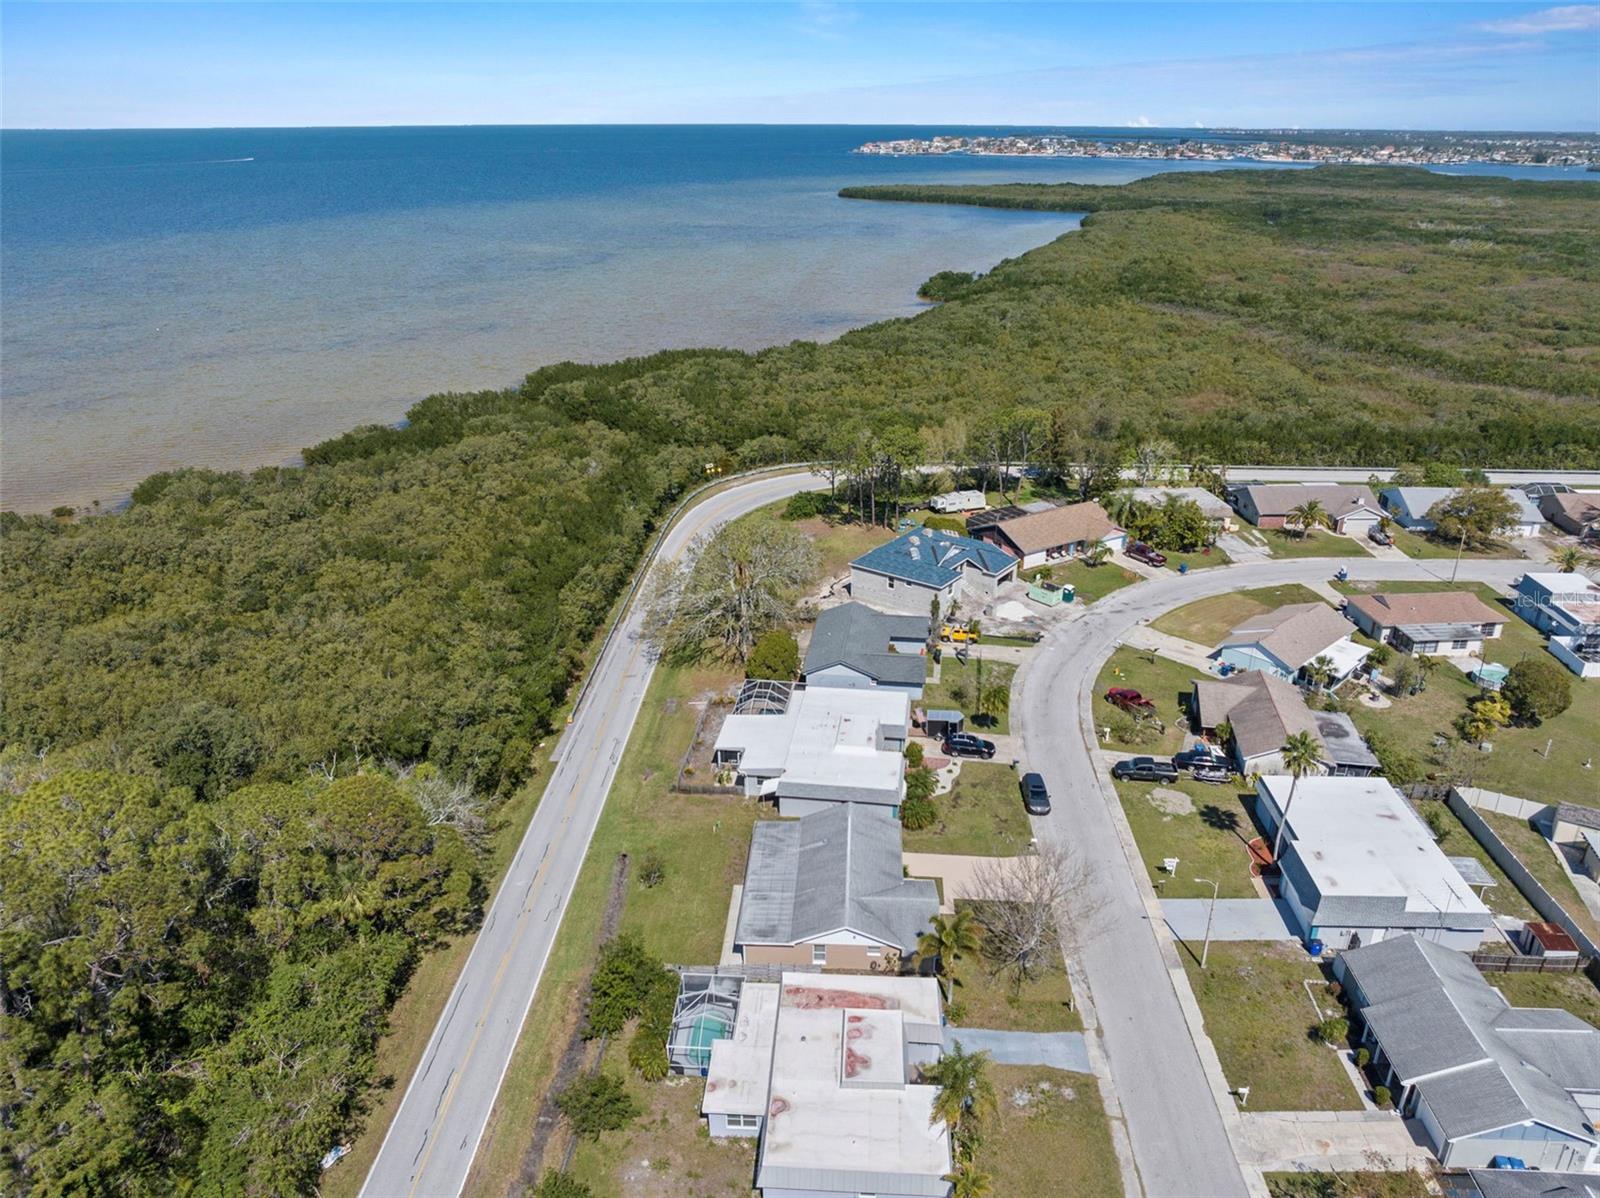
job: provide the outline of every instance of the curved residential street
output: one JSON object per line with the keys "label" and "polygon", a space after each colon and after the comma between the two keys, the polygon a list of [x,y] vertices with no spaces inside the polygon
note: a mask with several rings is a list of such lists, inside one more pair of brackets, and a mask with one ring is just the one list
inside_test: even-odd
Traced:
{"label": "curved residential street", "polygon": [[[1447,578],[1449,564],[1343,558],[1251,563],[1146,579],[1062,620],[1018,673],[1012,721],[1025,738],[1027,766],[1043,773],[1057,804],[1053,815],[1033,821],[1040,840],[1061,840],[1079,852],[1089,871],[1094,913],[1080,933],[1076,956],[1098,1017],[1103,1052],[1143,1192],[1153,1197],[1209,1198],[1259,1192],[1259,1176],[1248,1185],[1235,1156],[1236,1117],[1207,1040],[1197,1044],[1171,976],[1182,967],[1151,915],[1157,911],[1114,793],[1092,756],[1092,688],[1100,667],[1129,629],[1183,603],[1223,591],[1289,582],[1325,582],[1341,564],[1357,579]],[[461,1192],[655,665],[637,640],[642,617],[636,604],[602,653],[560,747],[558,764],[365,1181],[362,1198],[453,1198]],[[823,484],[815,475],[802,473],[754,480],[712,495],[687,511],[662,542],[661,557],[676,557],[696,537],[755,509]],[[1459,577],[1503,585],[1526,569],[1522,562],[1466,561]]]}
{"label": "curved residential street", "polygon": [[[1092,911],[1074,931],[1074,950],[1098,1018],[1101,1041],[1143,1190],[1151,1198],[1218,1198],[1262,1192],[1258,1175],[1248,1187],[1233,1148],[1239,1124],[1208,1041],[1196,1043],[1173,979],[1184,972],[1169,939],[1160,932],[1159,910],[1107,773],[1096,765],[1093,717],[1094,681],[1107,658],[1131,629],[1183,604],[1214,594],[1290,582],[1323,583],[1342,565],[1354,579],[1448,579],[1450,564],[1341,558],[1289,560],[1214,568],[1145,580],[1114,593],[1050,631],[1019,677],[1010,713],[1025,740],[1024,767],[1042,773],[1056,804],[1051,815],[1032,820],[1039,839],[1068,845],[1085,867]],[[1521,561],[1463,561],[1459,579],[1505,585],[1528,568]]]}
{"label": "curved residential street", "polygon": [[[533,997],[654,667],[637,636],[643,618],[638,605],[631,606],[621,627],[604,649],[559,749],[559,762],[482,927],[365,1182],[362,1198],[453,1198],[460,1193]],[[803,490],[822,487],[815,475],[804,473],[755,480],[713,495],[689,509],[664,538],[660,558],[676,558],[694,539],[729,520]]]}

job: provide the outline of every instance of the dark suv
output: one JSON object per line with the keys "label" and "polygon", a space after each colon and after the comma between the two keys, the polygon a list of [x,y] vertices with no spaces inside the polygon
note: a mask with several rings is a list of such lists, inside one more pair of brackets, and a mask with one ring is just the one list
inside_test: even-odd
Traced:
{"label": "dark suv", "polygon": [[1041,775],[1031,772],[1022,775],[1020,783],[1025,809],[1028,814],[1042,816],[1050,814],[1051,805],[1047,789]]}
{"label": "dark suv", "polygon": [[1146,543],[1137,541],[1130,544],[1126,550],[1127,556],[1155,567],[1163,567],[1168,563],[1165,555]]}
{"label": "dark suv", "polygon": [[1201,744],[1180,752],[1172,757],[1172,764],[1179,769],[1218,768],[1226,768],[1229,762],[1220,752],[1205,744]]}
{"label": "dark suv", "polygon": [[944,753],[952,756],[973,757],[984,759],[993,759],[997,750],[993,742],[965,732],[959,732],[948,735],[942,745]]}
{"label": "dark suv", "polygon": [[1171,762],[1148,757],[1136,757],[1117,762],[1113,767],[1112,772],[1114,778],[1125,780],[1148,782],[1164,782],[1177,781],[1180,772]]}

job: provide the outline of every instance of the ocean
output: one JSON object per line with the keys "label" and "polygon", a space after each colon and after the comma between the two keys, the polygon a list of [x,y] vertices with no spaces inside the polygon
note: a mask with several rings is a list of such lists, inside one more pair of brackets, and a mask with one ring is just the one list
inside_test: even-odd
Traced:
{"label": "ocean", "polygon": [[[148,473],[188,465],[228,469],[291,462],[302,448],[359,424],[397,421],[414,400],[437,391],[505,387],[535,367],[559,360],[601,361],[663,348],[706,345],[754,349],[795,339],[828,339],[863,323],[917,312],[916,285],[940,269],[982,270],[1075,228],[1073,216],[840,201],[837,188],[861,182],[1126,181],[1155,172],[1206,165],[1106,159],[884,158],[850,154],[863,141],[929,134],[916,127],[603,126],[72,132],[0,132],[0,504],[18,511],[117,503]],[[1581,178],[1582,171],[1500,168],[1488,173]]]}

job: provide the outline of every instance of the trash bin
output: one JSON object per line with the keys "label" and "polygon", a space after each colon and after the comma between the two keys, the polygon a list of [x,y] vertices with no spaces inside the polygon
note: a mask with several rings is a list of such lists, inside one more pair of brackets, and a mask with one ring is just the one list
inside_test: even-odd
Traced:
{"label": "trash bin", "polygon": [[1324,945],[1320,939],[1313,939],[1307,942],[1308,952],[1315,958],[1320,958],[1323,952]]}
{"label": "trash bin", "polygon": [[1189,567],[1188,562],[1178,564],[1178,573],[1181,575],[1187,574]]}

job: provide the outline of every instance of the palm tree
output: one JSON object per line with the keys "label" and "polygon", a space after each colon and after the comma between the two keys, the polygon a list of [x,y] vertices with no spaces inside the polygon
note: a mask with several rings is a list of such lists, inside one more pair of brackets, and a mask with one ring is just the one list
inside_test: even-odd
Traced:
{"label": "palm tree", "polygon": [[995,1086],[987,1071],[991,1055],[985,1051],[967,1053],[958,1040],[938,1061],[924,1070],[925,1078],[939,1087],[932,1106],[931,1122],[942,1121],[949,1125],[953,1133],[958,1132],[964,1121],[970,1118],[979,1122],[992,1115],[999,1109]]}
{"label": "palm tree", "polygon": [[944,1180],[952,1183],[950,1198],[987,1198],[994,1193],[992,1176],[978,1169],[970,1158],[963,1158],[956,1165],[955,1169],[944,1176]]}
{"label": "palm tree", "polygon": [[[936,976],[947,981],[954,980],[954,967],[965,954],[978,951],[978,933],[970,907],[963,906],[957,908],[953,916],[935,915],[931,921],[931,928],[919,937],[917,947],[918,957],[934,959]],[[946,1000],[950,996],[946,986]]]}
{"label": "palm tree", "polygon": [[1320,500],[1312,499],[1291,509],[1286,514],[1286,522],[1293,525],[1298,529],[1300,538],[1305,538],[1315,527],[1332,528],[1331,518]]}
{"label": "palm tree", "polygon": [[1087,565],[1093,567],[1101,565],[1111,556],[1111,548],[1102,542],[1097,542],[1083,552],[1082,559]]}
{"label": "palm tree", "polygon": [[1145,506],[1143,502],[1136,498],[1132,490],[1123,489],[1106,496],[1101,503],[1108,516],[1118,525],[1125,528]]}
{"label": "palm tree", "polygon": [[1318,689],[1326,689],[1333,680],[1335,673],[1335,666],[1332,660],[1324,655],[1315,658],[1303,667],[1302,672],[1306,681]]}
{"label": "palm tree", "polygon": [[1304,775],[1319,769],[1321,748],[1308,732],[1299,732],[1289,736],[1282,749],[1282,757],[1284,766],[1292,776],[1291,790],[1275,834],[1272,857],[1274,864],[1278,861],[1282,843],[1299,780]]}
{"label": "palm tree", "polygon": [[1574,573],[1590,564],[1592,559],[1577,546],[1567,545],[1557,551],[1553,560],[1561,573]]}

